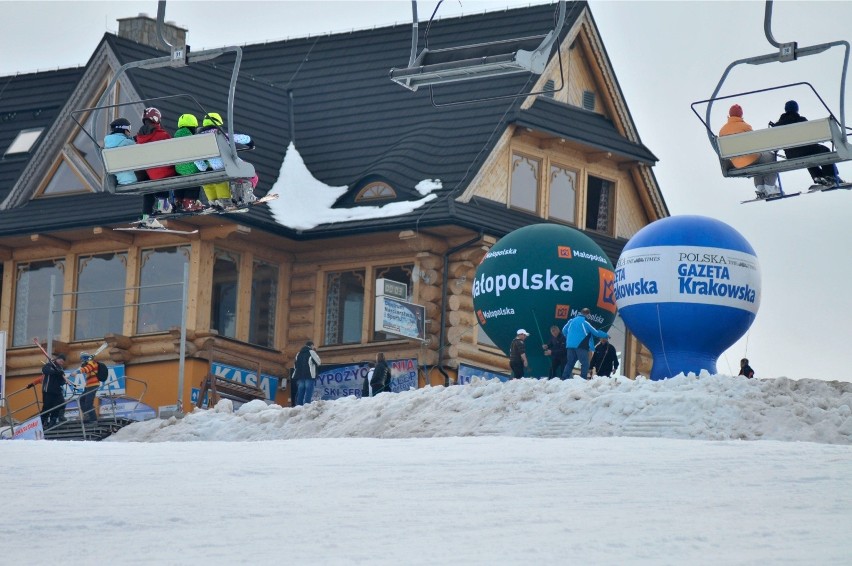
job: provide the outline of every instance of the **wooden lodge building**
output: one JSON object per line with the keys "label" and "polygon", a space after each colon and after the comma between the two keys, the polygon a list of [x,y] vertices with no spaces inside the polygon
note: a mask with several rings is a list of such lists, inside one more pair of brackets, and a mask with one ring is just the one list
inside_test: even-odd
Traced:
{"label": "wooden lodge building", "polygon": [[[143,15],[119,21],[118,36],[107,32],[84,67],[0,77],[0,329],[8,332],[7,390],[17,390],[38,375],[44,359],[32,339],[46,340],[51,277],[57,283],[53,346],[74,367],[80,353],[110,342],[100,360],[125,366],[126,373],[149,384],[145,402],[154,407],[175,404],[180,344],[180,287],[156,286],[181,281],[185,264],[189,269],[184,407],[214,361],[283,377],[305,340],[314,340],[324,364],[374,360],[378,351],[390,359],[415,358],[419,367],[419,385],[453,383],[460,363],[506,374],[509,362],[477,326],[470,287],[476,266],[491,245],[508,232],[533,223],[554,222],[578,228],[597,242],[615,264],[626,241],[642,227],[669,214],[652,169],[657,159],[640,140],[587,3],[570,1],[566,22],[545,72],[434,87],[434,103],[521,93],[517,96],[435,108],[428,87],[412,93],[388,79],[389,70],[406,64],[411,44],[410,24],[243,46],[234,113],[235,130],[251,134],[257,147],[244,158],[254,164],[260,179],[256,193],[295,191],[299,200],[310,201],[311,193],[279,183],[288,146],[294,146],[312,175],[327,186],[347,188],[331,209],[350,209],[422,199],[416,185],[426,179],[441,181],[435,198],[410,212],[296,228],[279,223],[266,205],[242,214],[193,216],[167,221],[168,228],[198,232],[187,234],[118,231],[140,217],[142,197],[107,194],[101,188],[103,168],[97,150],[71,117],[73,111],[94,106],[119,67],[125,63],[165,55],[156,46],[155,21]],[[180,69],[132,70],[120,79],[112,103],[143,101],[187,93],[207,109],[225,114],[232,59],[197,63]],[[552,28],[555,5],[536,6],[436,20],[430,28],[429,47],[472,44],[543,33]],[[375,280],[382,278],[407,283],[410,302],[426,305],[426,341],[401,338],[374,331]],[[123,107],[108,118],[126,116],[137,132],[145,105],[158,106],[170,133],[187,106],[180,99],[166,98]],[[623,370],[629,377],[650,370],[650,358],[622,325],[615,344],[624,354]],[[168,35],[184,39],[187,30],[169,25]],[[280,405],[289,405],[287,393],[271,391]]]}

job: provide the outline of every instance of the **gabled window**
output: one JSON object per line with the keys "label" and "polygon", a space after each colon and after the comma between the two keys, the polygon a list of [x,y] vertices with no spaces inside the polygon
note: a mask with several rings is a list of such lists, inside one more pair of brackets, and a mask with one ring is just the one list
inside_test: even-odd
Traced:
{"label": "gabled window", "polygon": [[3,155],[4,156],[29,152],[44,130],[44,128],[38,128],[34,129],[21,130]]}
{"label": "gabled window", "polygon": [[533,213],[538,213],[538,206],[540,182],[541,160],[514,151],[512,155],[511,172],[510,207],[519,209]]}
{"label": "gabled window", "polygon": [[[71,135],[66,141],[54,164],[52,169],[36,192],[36,196],[50,196],[99,191],[102,182],[104,171],[98,148],[107,133],[109,123],[119,115],[127,115],[135,125],[138,119],[132,120],[138,113],[133,105],[107,109],[99,112],[91,111],[86,115],[77,117],[83,128],[76,125]],[[117,84],[113,97],[107,104],[126,101],[127,95],[121,87]],[[100,98],[106,87],[105,82],[92,101],[92,106]],[[94,121],[97,114],[97,129]],[[93,134],[94,139],[88,135]]]}
{"label": "gabled window", "polygon": [[614,207],[614,184],[610,181],[599,178],[589,175],[587,184],[586,228],[609,234],[612,232],[612,215]]}
{"label": "gabled window", "polygon": [[396,192],[387,184],[383,182],[371,182],[359,191],[355,198],[355,202],[369,201],[374,200],[388,200],[396,197]]}
{"label": "gabled window", "polygon": [[549,178],[550,184],[548,214],[548,218],[576,225],[577,172],[560,165],[552,163],[550,167],[550,174]]}

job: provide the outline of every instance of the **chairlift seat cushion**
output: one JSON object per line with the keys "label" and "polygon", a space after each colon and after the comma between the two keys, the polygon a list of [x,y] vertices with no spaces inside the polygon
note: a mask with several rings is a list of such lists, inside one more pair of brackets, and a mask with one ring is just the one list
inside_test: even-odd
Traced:
{"label": "chairlift seat cushion", "polygon": [[761,152],[782,150],[786,148],[804,146],[833,140],[832,122],[830,118],[796,123],[787,125],[718,137],[719,156],[724,159]]}
{"label": "chairlift seat cushion", "polygon": [[150,143],[112,148],[103,150],[103,157],[107,173],[114,173],[124,171],[143,170],[155,167],[218,157],[220,153],[215,135],[197,135],[177,138]]}

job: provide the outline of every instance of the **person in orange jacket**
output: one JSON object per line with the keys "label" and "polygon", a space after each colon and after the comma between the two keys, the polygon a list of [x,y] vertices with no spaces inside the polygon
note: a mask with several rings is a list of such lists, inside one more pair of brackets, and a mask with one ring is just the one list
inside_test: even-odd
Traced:
{"label": "person in orange jacket", "polygon": [[[741,105],[735,104],[730,107],[727,123],[721,129],[719,135],[723,136],[753,131],[752,127],[743,119],[743,111]],[[758,198],[765,198],[780,195],[781,191],[777,185],[777,172],[765,175],[756,175],[753,180]],[[741,156],[734,157],[730,160],[734,168],[742,168],[757,163],[767,163],[777,161],[773,152],[762,152]]]}
{"label": "person in orange jacket", "polygon": [[98,378],[98,362],[94,360],[94,355],[87,353],[81,353],[80,358],[81,362],[81,366],[79,370],[83,375],[85,379],[85,386],[84,393],[80,396],[79,400],[81,420],[86,423],[97,422],[97,415],[94,408],[94,402],[97,392],[100,387],[100,382]]}

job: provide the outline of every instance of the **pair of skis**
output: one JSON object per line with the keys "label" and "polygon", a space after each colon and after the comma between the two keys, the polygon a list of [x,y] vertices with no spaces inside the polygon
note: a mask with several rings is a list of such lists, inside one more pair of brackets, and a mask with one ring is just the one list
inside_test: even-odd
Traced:
{"label": "pair of skis", "polygon": [[804,192],[786,193],[782,193],[762,198],[757,198],[741,201],[741,204],[764,201],[765,202],[771,202],[801,195],[802,194],[810,194],[826,192],[841,189],[852,190],[852,183],[840,183],[832,186],[817,184],[810,186],[808,190]]}
{"label": "pair of skis", "polygon": [[[169,213],[155,216],[156,221],[189,216],[193,216],[217,214],[223,214],[244,213],[249,211],[252,207],[268,203],[278,198],[278,193],[270,193],[251,202],[232,206],[222,209],[211,207],[198,211]],[[197,229],[191,231],[179,230],[175,230],[164,227],[154,226],[149,226],[145,220],[139,220],[132,227],[116,228],[116,230],[127,231],[139,231],[161,233],[166,233],[188,235],[198,233]]]}

